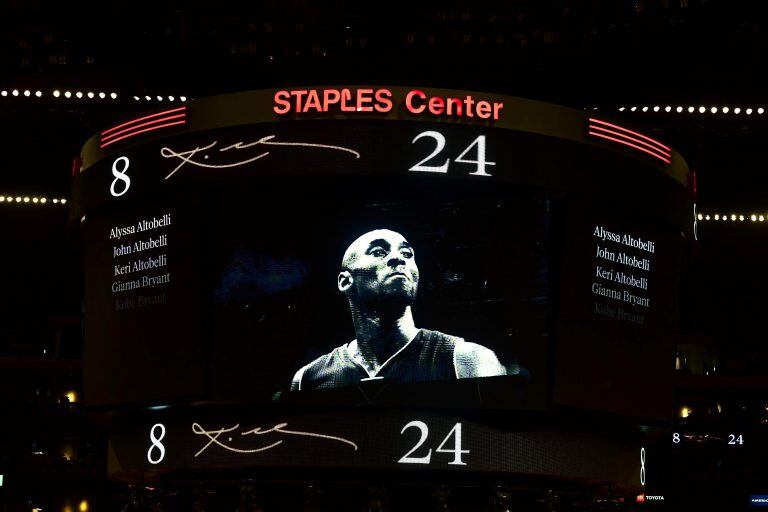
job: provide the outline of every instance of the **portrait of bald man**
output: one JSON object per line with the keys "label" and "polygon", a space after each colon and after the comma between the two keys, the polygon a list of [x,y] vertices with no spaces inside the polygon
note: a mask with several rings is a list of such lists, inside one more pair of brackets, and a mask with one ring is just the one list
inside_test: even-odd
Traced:
{"label": "portrait of bald man", "polygon": [[348,300],[356,338],[307,364],[296,372],[291,385],[291,390],[311,390],[353,386],[362,381],[377,380],[398,383],[506,375],[506,370],[492,350],[459,337],[417,327],[411,309],[418,293],[419,275],[414,247],[399,233],[386,229],[377,229],[361,235],[345,251],[337,278],[337,288]]}

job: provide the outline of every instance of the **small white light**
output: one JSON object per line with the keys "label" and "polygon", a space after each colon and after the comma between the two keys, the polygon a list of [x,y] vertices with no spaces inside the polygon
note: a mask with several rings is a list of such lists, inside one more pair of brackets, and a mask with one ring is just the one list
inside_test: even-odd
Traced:
{"label": "small white light", "polygon": [[678,106],[676,109],[676,112],[680,113],[684,110],[682,106]]}
{"label": "small white light", "polygon": [[110,94],[110,98],[114,100],[115,99],[117,99],[117,93],[113,92],[111,93]]}
{"label": "small white light", "polygon": [[133,96],[134,100],[136,101],[140,101],[140,98],[137,96]]}
{"label": "small white light", "polygon": [[693,113],[695,111],[695,107],[691,106],[688,107],[688,112],[691,113]]}
{"label": "small white light", "polygon": [[90,90],[87,94],[87,96],[89,99],[93,99],[95,96],[95,94],[91,91]]}
{"label": "small white light", "polygon": [[764,112],[764,108],[761,107],[757,109],[757,113],[759,114],[763,114]]}
{"label": "small white light", "polygon": [[77,91],[75,95],[77,98],[81,98],[83,97],[83,93],[81,91]]}
{"label": "small white light", "polygon": [[739,221],[744,221],[745,219],[746,218],[742,215],[739,216]]}
{"label": "small white light", "polygon": [[0,202],[4,202],[5,200],[5,196],[0,196]]}
{"label": "small white light", "polygon": [[747,108],[745,112],[747,115],[751,115],[753,110],[751,109],[753,108]]}
{"label": "small white light", "polygon": [[24,204],[25,203],[28,203],[30,200],[30,198],[25,196],[23,199]]}
{"label": "small white light", "polygon": [[[621,112],[623,112],[625,109],[626,108],[622,106],[621,108],[620,106],[618,110]],[[172,98],[173,97],[168,98],[172,100],[170,101],[173,101]]]}
{"label": "small white light", "polygon": [[720,218],[719,214],[715,214],[714,216],[714,220],[719,220]]}
{"label": "small white light", "polygon": [[54,90],[53,92],[53,96],[57,98],[60,97],[61,93],[59,90]]}
{"label": "small white light", "polygon": [[15,199],[15,200],[17,203],[22,201],[22,198],[19,196],[18,195]]}
{"label": "small white light", "polygon": [[98,95],[100,99],[104,99],[106,98],[106,94],[103,92],[99,92]]}
{"label": "small white light", "polygon": [[714,114],[718,112],[718,108],[713,106],[714,107],[711,107],[710,111],[713,115]]}
{"label": "small white light", "polygon": [[42,96],[42,92],[38,90],[35,92],[35,96],[39,98]]}
{"label": "small white light", "polygon": [[180,101],[184,102],[188,101],[187,100],[186,96],[180,96]]}
{"label": "small white light", "polygon": [[734,108],[734,113],[736,114],[740,114],[741,110],[739,107],[735,107],[737,108]]}
{"label": "small white light", "polygon": [[17,96],[19,95],[19,91],[15,89],[11,91],[13,96]]}
{"label": "small white light", "polygon": [[58,202],[58,199],[55,198],[51,201],[55,204],[59,203]]}
{"label": "small white light", "polygon": [[33,197],[32,200],[33,203],[37,203],[39,202],[39,198],[37,197]]}
{"label": "small white light", "polygon": [[666,106],[665,108],[665,112],[669,113],[670,111],[671,113],[672,107],[670,106]]}
{"label": "small white light", "polygon": [[67,200],[63,198],[60,201],[61,204],[66,204]]}
{"label": "small white light", "polygon": [[731,220],[734,221],[737,219],[737,216],[734,214],[731,215]]}
{"label": "small white light", "polygon": [[703,220],[703,216],[702,214],[698,214],[697,218],[699,219],[697,220],[701,220],[699,221]]}
{"label": "small white light", "polygon": [[658,106],[654,106],[653,109],[654,112],[658,112],[660,109],[660,107]]}
{"label": "small white light", "polygon": [[157,96],[157,101],[163,101],[163,97],[161,96]]}
{"label": "small white light", "polygon": [[44,204],[45,203],[47,202],[47,198],[43,197],[40,200],[40,202]]}
{"label": "small white light", "polygon": [[705,220],[710,220],[710,215],[705,215]]}
{"label": "small white light", "polygon": [[151,101],[151,97],[149,96],[145,96],[145,98],[147,101]]}
{"label": "small white light", "polygon": [[766,219],[765,218],[763,215],[760,215],[758,218],[759,221],[762,222]]}
{"label": "small white light", "polygon": [[8,94],[9,93],[5,90],[4,90],[0,92],[0,95],[4,97],[6,97]]}
{"label": "small white light", "polygon": [[174,96],[168,96],[168,100],[172,102],[176,100],[175,99]]}
{"label": "small white light", "polygon": [[70,91],[65,91],[64,96],[67,98],[71,98],[72,94]]}
{"label": "small white light", "polygon": [[706,112],[706,107],[702,106],[700,106],[698,110],[699,110],[699,113],[703,113]]}
{"label": "small white light", "polygon": [[722,108],[722,112],[727,114],[729,111],[730,110],[729,107],[725,106],[723,107]]}
{"label": "small white light", "polygon": [[646,106],[642,107],[642,111],[645,112],[649,111],[648,110],[648,108],[649,107]]}
{"label": "small white light", "polygon": [[30,97],[31,95],[31,91],[27,90],[26,89],[23,93],[24,96],[26,97]]}
{"label": "small white light", "polygon": [[632,112],[636,111],[637,107],[636,106],[632,106],[630,109]]}
{"label": "small white light", "polygon": [[750,217],[750,220],[754,222],[755,221],[757,220],[757,216],[754,214],[753,213]]}

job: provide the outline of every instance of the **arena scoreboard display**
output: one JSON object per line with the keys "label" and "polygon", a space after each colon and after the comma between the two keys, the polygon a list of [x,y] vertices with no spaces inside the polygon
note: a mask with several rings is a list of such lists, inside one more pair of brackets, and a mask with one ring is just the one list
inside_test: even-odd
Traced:
{"label": "arena scoreboard display", "polygon": [[[677,291],[686,241],[694,236],[693,204],[687,189],[687,165],[680,155],[656,138],[598,115],[531,100],[485,93],[403,87],[341,86],[254,91],[201,99],[126,120],[95,135],[84,146],[74,185],[72,221],[82,239],[85,262],[85,401],[92,410],[119,410],[112,435],[114,466],[126,472],[200,467],[322,465],[394,467],[442,464],[445,468],[496,471],[557,473],[519,455],[522,446],[608,446],[614,441],[582,434],[555,435],[518,425],[512,429],[468,419],[479,413],[582,411],[662,423],[670,418]],[[640,443],[636,440],[611,453],[624,454],[635,475]],[[573,468],[560,471],[588,480],[612,465],[585,472]],[[309,444],[329,457],[309,457]]]}

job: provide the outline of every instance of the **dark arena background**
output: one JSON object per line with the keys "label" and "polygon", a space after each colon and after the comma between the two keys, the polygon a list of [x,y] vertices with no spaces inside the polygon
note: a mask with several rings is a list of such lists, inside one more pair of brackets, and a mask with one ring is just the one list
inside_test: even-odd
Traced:
{"label": "dark arena background", "polygon": [[4,161],[0,195],[2,262],[0,511],[490,511],[750,510],[768,504],[766,354],[764,349],[766,189],[762,160],[766,113],[766,11],[760,3],[648,0],[584,2],[550,1],[401,3],[370,6],[349,2],[85,3],[13,2],[0,5],[0,107]]}

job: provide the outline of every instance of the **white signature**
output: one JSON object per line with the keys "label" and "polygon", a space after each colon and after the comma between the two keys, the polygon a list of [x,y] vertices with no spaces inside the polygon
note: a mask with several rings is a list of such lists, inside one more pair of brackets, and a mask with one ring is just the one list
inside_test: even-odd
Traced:
{"label": "white signature", "polygon": [[[185,151],[175,151],[168,147],[162,147],[160,151],[161,155],[165,158],[177,158],[181,162],[165,177],[166,181],[186,164],[204,168],[219,169],[236,167],[250,163],[269,155],[268,151],[262,153],[248,159],[236,162],[224,164],[212,164],[193,159],[197,154],[205,151],[212,150],[218,143],[218,141],[214,141],[206,146],[198,146],[193,149]],[[340,146],[303,142],[286,142],[274,141],[275,135],[268,135],[253,142],[247,143],[240,142],[224,147],[218,149],[219,153],[235,149],[237,150],[246,149],[259,145],[274,146],[295,146],[325,149],[330,149],[349,153],[360,159],[360,153],[352,149]],[[203,152],[202,156],[204,160],[208,160],[209,156]]]}
{"label": "white signature", "polygon": [[[197,457],[207,450],[211,446],[215,444],[226,450],[237,453],[246,454],[256,453],[266,451],[282,444],[283,440],[279,440],[268,445],[252,449],[244,449],[236,448],[227,444],[232,442],[232,436],[225,436],[227,440],[220,440],[221,434],[228,434],[240,428],[239,424],[226,428],[208,430],[204,429],[200,424],[196,422],[192,424],[192,429],[195,434],[206,436],[209,440],[207,444],[200,449],[194,456]],[[241,432],[239,436],[262,435],[272,433],[278,433],[288,435],[317,438],[335,441],[350,445],[355,451],[359,450],[357,444],[349,440],[335,436],[310,432],[290,430],[286,429],[289,423],[279,423],[265,431],[260,427]]]}

